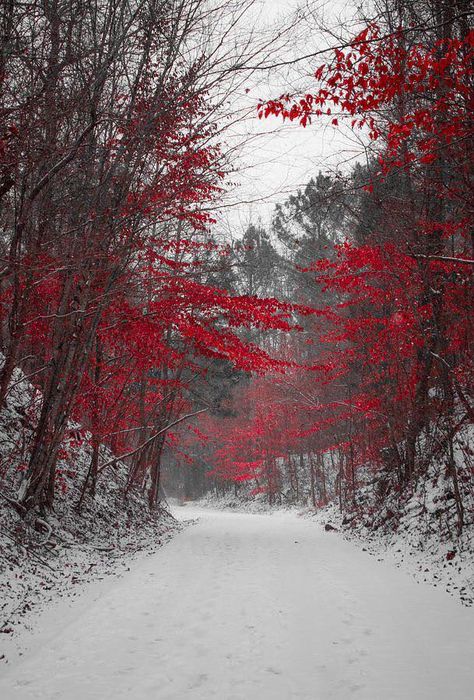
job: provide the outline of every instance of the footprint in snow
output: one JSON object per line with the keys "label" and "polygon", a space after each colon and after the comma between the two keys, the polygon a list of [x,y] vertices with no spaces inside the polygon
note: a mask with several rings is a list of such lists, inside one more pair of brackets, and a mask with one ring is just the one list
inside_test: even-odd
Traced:
{"label": "footprint in snow", "polygon": [[281,675],[282,672],[272,667],[268,667],[264,669],[266,670],[265,671],[274,675]]}
{"label": "footprint in snow", "polygon": [[198,688],[204,684],[208,679],[208,675],[206,674],[199,674],[195,680],[189,685],[189,690],[197,689]]}

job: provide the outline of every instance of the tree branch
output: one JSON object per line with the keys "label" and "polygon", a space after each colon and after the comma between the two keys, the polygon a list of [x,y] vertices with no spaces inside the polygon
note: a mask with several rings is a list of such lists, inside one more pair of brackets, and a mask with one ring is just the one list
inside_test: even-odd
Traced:
{"label": "tree branch", "polygon": [[207,411],[210,409],[206,408],[185,415],[177,419],[158,431],[136,448],[122,455],[114,457],[115,458],[109,460],[99,468],[97,473],[99,475],[109,466],[116,463],[117,461],[121,461],[135,454],[145,447],[159,436],[174,426],[187,419]]}
{"label": "tree branch", "polygon": [[458,258],[450,256],[435,255],[413,254],[411,256],[417,259],[437,260],[447,262],[452,262],[462,264],[474,265],[474,259]]}

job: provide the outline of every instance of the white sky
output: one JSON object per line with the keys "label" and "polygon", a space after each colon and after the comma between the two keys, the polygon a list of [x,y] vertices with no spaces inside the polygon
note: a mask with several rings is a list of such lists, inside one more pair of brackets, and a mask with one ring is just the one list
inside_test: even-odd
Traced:
{"label": "white sky", "polygon": [[[282,123],[280,119],[257,120],[256,107],[260,98],[278,97],[282,92],[291,92],[295,86],[306,86],[310,89],[316,85],[311,75],[323,59],[314,58],[288,68],[280,68],[254,75],[248,82],[249,93],[242,92],[237,99],[253,114],[239,130],[253,137],[243,147],[237,161],[238,172],[233,179],[235,186],[231,190],[219,215],[219,226],[225,235],[240,236],[251,220],[255,222],[260,218],[264,224],[269,222],[275,203],[283,201],[290,194],[302,186],[319,171],[333,171],[361,154],[361,145],[352,131],[336,129],[320,120],[304,129],[296,124]],[[292,59],[337,43],[337,39],[319,34],[308,6],[316,7],[327,25],[336,31],[342,17],[350,18],[355,10],[353,3],[342,0],[259,0],[260,12],[255,21],[256,28],[264,30],[269,25],[282,20],[287,27],[293,14],[299,7],[303,18],[294,40],[276,59]]]}

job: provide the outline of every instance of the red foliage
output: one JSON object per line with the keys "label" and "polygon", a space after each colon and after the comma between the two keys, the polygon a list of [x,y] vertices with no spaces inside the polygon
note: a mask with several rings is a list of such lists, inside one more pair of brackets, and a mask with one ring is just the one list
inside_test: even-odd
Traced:
{"label": "red foliage", "polygon": [[[441,420],[450,422],[457,405],[465,412],[474,371],[468,348],[473,344],[472,301],[472,254],[470,236],[472,217],[469,212],[472,132],[474,32],[462,38],[408,41],[402,30],[385,37],[374,23],[354,38],[348,50],[335,49],[333,61],[316,69],[317,92],[300,96],[288,95],[258,105],[259,118],[276,115],[305,126],[315,117],[333,115],[332,124],[337,127],[341,118],[349,119],[353,128],[366,129],[370,139],[379,146],[378,171],[364,189],[379,206],[381,213],[377,231],[367,231],[364,242],[347,241],[337,245],[328,259],[316,260],[305,270],[338,302],[316,314],[312,337],[303,342],[320,348],[314,362],[288,375],[286,396],[265,380],[246,393],[252,409],[241,412],[215,456],[215,474],[224,479],[256,480],[258,490],[266,469],[270,473],[279,458],[294,452],[341,452],[352,465],[381,465],[399,469],[401,478],[411,478],[414,468],[413,453],[424,428]],[[377,200],[380,184],[396,171],[404,176],[404,199]],[[269,492],[279,478],[273,473],[266,481]]]}

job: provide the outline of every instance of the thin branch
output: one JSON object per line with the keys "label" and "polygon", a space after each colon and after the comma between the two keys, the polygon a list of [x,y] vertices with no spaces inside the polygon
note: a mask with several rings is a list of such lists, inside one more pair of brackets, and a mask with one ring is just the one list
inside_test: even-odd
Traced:
{"label": "thin branch", "polygon": [[210,409],[206,408],[185,415],[177,419],[158,431],[136,448],[122,455],[114,457],[115,458],[109,460],[100,467],[97,472],[99,475],[109,466],[132,456],[141,450],[154,440],[161,434],[167,431],[172,427],[180,423],[185,420],[197,415],[208,411]]}
{"label": "thin branch", "polygon": [[452,262],[462,264],[474,265],[474,259],[458,258],[456,257],[437,255],[412,254],[411,258],[412,257],[419,259],[436,260],[447,262]]}
{"label": "thin branch", "polygon": [[442,27],[458,19],[474,16],[474,12],[467,11],[438,24],[430,26],[422,23],[412,27],[402,28],[394,32],[387,33],[382,36],[374,38],[362,40],[352,40],[310,53],[294,59],[279,62],[271,64],[248,66],[237,65],[235,69],[241,71],[245,70],[258,71],[269,70],[274,68],[287,66],[296,64],[305,60],[339,50],[374,43],[379,43],[396,36],[401,33],[405,34],[420,31],[433,31]]}
{"label": "thin branch", "polygon": [[80,147],[84,140],[97,124],[94,120],[82,133],[77,140],[70,153],[65,156],[45,174],[33,189],[29,195],[29,199],[33,200],[55,175],[64,167],[74,159]]}

